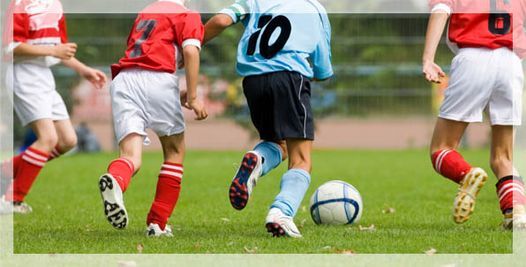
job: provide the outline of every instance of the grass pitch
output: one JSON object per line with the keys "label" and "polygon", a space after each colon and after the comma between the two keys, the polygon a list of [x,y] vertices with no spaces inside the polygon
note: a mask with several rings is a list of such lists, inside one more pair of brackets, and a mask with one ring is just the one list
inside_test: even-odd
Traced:
{"label": "grass pitch", "polygon": [[[228,199],[228,188],[243,152],[190,152],[187,157],[181,198],[169,223],[173,225],[175,237],[156,239],[144,237],[145,218],[153,199],[158,172],[162,159],[160,153],[145,153],[142,170],[133,180],[124,198],[131,219],[127,230],[115,231],[105,220],[98,189],[98,178],[116,154],[77,155],[60,159],[50,163],[43,171],[27,199],[35,211],[30,215],[15,215],[14,253],[95,253],[100,254],[125,253],[320,253],[422,253],[433,248],[439,253],[512,253],[512,233],[500,230],[501,217],[494,187],[495,177],[491,178],[481,193],[472,219],[464,225],[456,225],[451,218],[452,201],[456,192],[456,185],[441,178],[433,172],[426,150],[413,151],[316,151],[313,156],[314,168],[311,187],[295,220],[305,237],[300,240],[271,238],[265,231],[264,221],[268,207],[279,190],[279,181],[285,165],[260,180],[246,209],[240,213],[231,208]],[[363,196],[364,210],[362,219],[357,225],[336,227],[317,226],[312,222],[308,209],[308,200],[315,189],[324,182],[336,179],[344,180],[357,187]],[[469,151],[464,154],[469,161],[488,170],[488,151]],[[361,230],[359,226],[368,227],[374,224],[374,230]],[[392,207],[394,213],[384,212]]]}

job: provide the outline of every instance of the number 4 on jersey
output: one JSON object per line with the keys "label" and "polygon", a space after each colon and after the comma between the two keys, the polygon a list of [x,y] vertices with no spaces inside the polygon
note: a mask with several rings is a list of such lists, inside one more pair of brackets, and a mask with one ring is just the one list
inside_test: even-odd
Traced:
{"label": "number 4 on jersey", "polygon": [[[261,35],[260,46],[260,53],[264,58],[269,59],[273,58],[275,56],[283,49],[290,37],[292,29],[292,26],[288,18],[282,15],[277,16],[273,18],[271,15],[264,15],[260,17],[258,24],[258,30],[250,37],[247,51],[247,55],[252,56],[255,54],[258,41]],[[279,27],[280,33],[276,40],[273,44],[269,44],[271,38],[275,32]],[[261,29],[266,28],[263,30]]]}

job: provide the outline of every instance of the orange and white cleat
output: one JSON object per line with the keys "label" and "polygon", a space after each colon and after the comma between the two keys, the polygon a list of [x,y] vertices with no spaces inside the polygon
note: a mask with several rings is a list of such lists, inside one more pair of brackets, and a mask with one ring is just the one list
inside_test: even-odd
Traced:
{"label": "orange and white cleat", "polygon": [[476,199],[480,191],[484,185],[488,178],[487,174],[483,169],[479,168],[472,168],[469,173],[467,173],[461,182],[456,197],[454,201],[453,213],[453,217],[454,221],[458,224],[464,223],[468,221],[475,208]]}

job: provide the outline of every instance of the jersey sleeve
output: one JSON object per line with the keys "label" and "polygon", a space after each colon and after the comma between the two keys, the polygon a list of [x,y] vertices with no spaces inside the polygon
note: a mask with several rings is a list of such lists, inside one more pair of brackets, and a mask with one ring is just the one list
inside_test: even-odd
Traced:
{"label": "jersey sleeve", "polygon": [[7,15],[8,23],[6,29],[5,37],[5,41],[7,46],[5,50],[7,53],[11,53],[16,47],[22,43],[26,42],[29,37],[29,15],[25,12],[21,12],[21,9],[19,5],[13,5],[10,9],[8,16]]}
{"label": "jersey sleeve", "polygon": [[59,22],[59,29],[61,41],[63,44],[68,42],[67,29],[65,15],[62,15],[62,17]]}
{"label": "jersey sleeve", "polygon": [[221,10],[221,11],[218,13],[223,14],[230,16],[233,21],[234,24],[239,23],[237,22],[243,21],[250,12],[250,6],[248,2],[248,0],[236,0],[236,2],[230,6]]}
{"label": "jersey sleeve", "polygon": [[454,5],[455,0],[429,0],[429,5],[431,13],[439,11],[444,11],[449,14],[453,13]]}
{"label": "jersey sleeve", "polygon": [[329,20],[326,14],[320,14],[322,21],[323,29],[321,33],[320,39],[314,52],[309,56],[312,62],[314,74],[314,78],[319,80],[323,80],[333,77],[334,73],[332,65],[331,40],[331,29]]}
{"label": "jersey sleeve", "polygon": [[203,41],[204,37],[204,25],[202,24],[201,17],[198,13],[194,12],[189,13],[185,13],[184,16],[186,17],[175,24],[176,29],[174,29],[176,33],[177,43],[179,45],[183,48],[189,45],[195,46],[201,49],[201,45]]}

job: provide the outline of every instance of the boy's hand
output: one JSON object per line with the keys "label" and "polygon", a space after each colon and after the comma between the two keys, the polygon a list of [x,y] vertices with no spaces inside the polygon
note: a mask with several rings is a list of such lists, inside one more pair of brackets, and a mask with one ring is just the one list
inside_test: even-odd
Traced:
{"label": "boy's hand", "polygon": [[196,120],[203,120],[207,118],[208,116],[206,109],[205,110],[203,103],[200,101],[195,99],[193,100],[187,101],[188,108],[192,110],[193,110],[196,115]]}
{"label": "boy's hand", "polygon": [[187,90],[185,89],[186,90],[181,90],[180,93],[180,101],[182,106],[190,110],[191,110],[191,109],[187,102]]}
{"label": "boy's hand", "polygon": [[102,72],[98,70],[88,67],[86,67],[84,71],[81,74],[82,76],[93,84],[99,90],[103,88],[107,82],[107,78],[105,74]]}
{"label": "boy's hand", "polygon": [[443,71],[440,66],[439,66],[435,63],[431,61],[424,61],[423,66],[423,74],[428,81],[430,82],[437,83],[441,83],[440,79],[446,77],[446,75]]}
{"label": "boy's hand", "polygon": [[53,47],[52,57],[53,56],[63,60],[67,60],[70,59],[75,56],[77,49],[77,44],[73,43],[68,43],[64,44],[60,44],[56,46]]}

